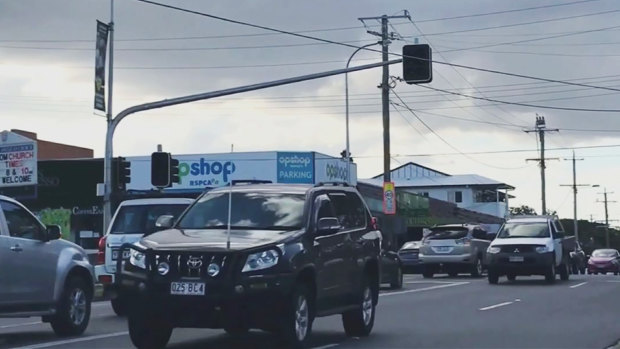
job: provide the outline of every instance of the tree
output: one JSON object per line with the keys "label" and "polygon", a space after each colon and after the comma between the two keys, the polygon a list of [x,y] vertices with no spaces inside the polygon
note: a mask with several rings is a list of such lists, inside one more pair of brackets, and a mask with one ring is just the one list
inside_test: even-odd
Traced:
{"label": "tree", "polygon": [[510,213],[512,216],[521,215],[537,215],[536,211],[532,208],[526,205],[522,205],[519,207],[510,207]]}

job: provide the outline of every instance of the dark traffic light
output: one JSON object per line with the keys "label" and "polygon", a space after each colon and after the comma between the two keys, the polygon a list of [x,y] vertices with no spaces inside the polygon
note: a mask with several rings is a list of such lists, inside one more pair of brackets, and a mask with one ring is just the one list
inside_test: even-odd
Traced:
{"label": "dark traffic light", "polygon": [[170,158],[170,180],[171,184],[169,185],[172,185],[172,183],[180,183],[179,170],[179,161],[178,159]]}
{"label": "dark traffic light", "polygon": [[113,170],[114,168],[113,185],[117,190],[124,191],[126,190],[126,184],[130,183],[131,177],[130,162],[123,157],[118,157],[113,160]]}
{"label": "dark traffic light", "polygon": [[163,188],[171,186],[171,157],[170,153],[164,152],[153,152],[151,158],[151,181],[152,185],[159,188]]}
{"label": "dark traffic light", "polygon": [[415,45],[407,45],[403,46],[403,79],[406,83],[411,84],[428,83],[432,81],[432,54],[430,46],[426,44],[417,44]]}

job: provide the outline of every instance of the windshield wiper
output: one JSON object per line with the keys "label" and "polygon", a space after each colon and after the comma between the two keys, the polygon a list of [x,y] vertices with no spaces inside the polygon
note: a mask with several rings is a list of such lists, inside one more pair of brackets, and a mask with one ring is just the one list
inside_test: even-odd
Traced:
{"label": "windshield wiper", "polygon": [[296,226],[289,226],[277,225],[273,225],[271,226],[261,227],[257,227],[257,229],[266,230],[287,230],[285,231],[297,230],[301,229],[300,227]]}

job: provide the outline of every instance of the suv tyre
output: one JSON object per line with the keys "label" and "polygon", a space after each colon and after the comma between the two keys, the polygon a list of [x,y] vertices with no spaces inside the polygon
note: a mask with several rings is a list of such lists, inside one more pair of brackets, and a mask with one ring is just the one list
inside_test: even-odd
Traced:
{"label": "suv tyre", "polygon": [[560,277],[562,281],[568,281],[569,279],[569,268],[567,264],[565,263],[563,263],[560,267],[560,272],[559,270]]}
{"label": "suv tyre", "polygon": [[472,267],[471,276],[474,277],[479,277],[481,276],[483,272],[483,268],[481,259],[478,257],[477,256]]}
{"label": "suv tyre", "polygon": [[127,308],[128,306],[126,298],[119,295],[116,296],[118,297],[111,299],[111,305],[114,312],[117,316],[126,316],[127,314]]}
{"label": "suv tyre", "polygon": [[91,309],[91,295],[87,287],[87,283],[81,278],[77,277],[73,277],[68,280],[61,296],[60,302],[57,310],[57,314],[50,318],[50,323],[55,333],[60,336],[70,336],[82,334],[87,327],[89,322]]}
{"label": "suv tyre", "polygon": [[131,307],[128,312],[128,323],[129,335],[132,343],[139,349],[154,349],[165,348],[172,334],[172,326],[166,323],[162,316],[148,310],[148,307],[136,305]]}
{"label": "suv tyre", "polygon": [[392,289],[401,289],[403,284],[403,273],[401,265],[397,266],[396,275],[396,277],[390,285]]}
{"label": "suv tyre", "polygon": [[553,261],[548,267],[547,271],[545,275],[545,280],[549,283],[554,283],[556,278],[556,273],[555,264]]}
{"label": "suv tyre", "polygon": [[312,308],[312,303],[307,289],[303,284],[299,284],[295,288],[290,297],[284,318],[282,334],[287,343],[294,348],[303,348],[306,344],[312,330],[313,316],[314,311]]}
{"label": "suv tyre", "polygon": [[499,279],[499,275],[495,272],[490,270],[487,272],[487,276],[489,284],[498,284]]}
{"label": "suv tyre", "polygon": [[357,309],[346,312],[342,314],[342,320],[346,335],[352,337],[363,337],[369,335],[374,325],[375,313],[375,304],[374,300],[376,291],[369,282],[369,278],[367,276],[362,279],[362,290],[359,303]]}

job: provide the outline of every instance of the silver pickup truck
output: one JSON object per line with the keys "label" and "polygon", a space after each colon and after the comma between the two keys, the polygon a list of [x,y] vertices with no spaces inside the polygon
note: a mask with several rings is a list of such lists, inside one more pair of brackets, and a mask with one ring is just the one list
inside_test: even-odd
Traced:
{"label": "silver pickup truck", "polygon": [[40,316],[44,322],[49,322],[57,335],[64,336],[77,335],[83,333],[88,325],[94,289],[94,271],[86,253],[82,248],[70,242],[60,239],[61,235],[60,227],[56,225],[44,225],[25,207],[13,199],[0,195],[0,317],[11,317],[15,318]]}

